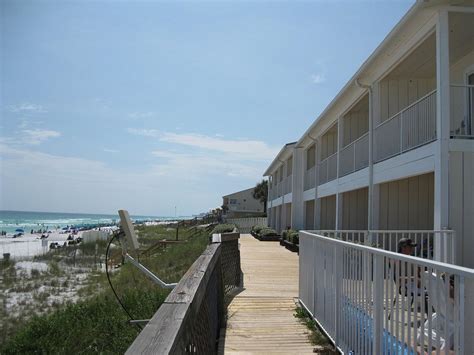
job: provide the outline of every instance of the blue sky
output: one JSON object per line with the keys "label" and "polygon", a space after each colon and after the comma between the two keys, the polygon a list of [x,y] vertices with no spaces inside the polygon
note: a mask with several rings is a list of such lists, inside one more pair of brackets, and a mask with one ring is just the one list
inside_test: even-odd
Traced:
{"label": "blue sky", "polygon": [[284,143],[297,140],[410,7],[414,1],[138,1],[20,1],[0,0],[1,51],[0,74],[0,175],[0,209],[71,212],[114,213],[120,208],[127,208],[132,214],[173,215],[175,206],[179,215],[198,213],[220,205],[222,195],[253,186]]}

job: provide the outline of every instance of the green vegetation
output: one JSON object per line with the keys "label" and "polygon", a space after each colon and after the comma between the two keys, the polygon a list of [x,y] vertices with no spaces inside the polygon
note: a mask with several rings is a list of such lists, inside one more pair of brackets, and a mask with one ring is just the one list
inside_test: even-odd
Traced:
{"label": "green vegetation", "polygon": [[236,231],[236,226],[233,224],[219,224],[215,226],[216,227],[212,230],[211,234],[228,233],[233,232],[235,229]]}
{"label": "green vegetation", "polygon": [[[92,282],[78,291],[81,301],[60,306],[53,304],[53,310],[47,315],[33,316],[15,323],[16,328],[0,347],[0,354],[36,353],[53,354],[78,353],[123,353],[137,336],[139,329],[128,322],[129,318],[117,302],[107,282],[106,275],[102,272],[96,271],[88,275]],[[141,262],[167,282],[177,282],[207,246],[210,228],[184,227],[179,229],[179,243],[168,244],[159,241],[166,240],[175,240],[176,229],[164,226],[138,226],[138,237],[142,248],[147,250],[140,257]],[[121,250],[118,244],[113,244],[110,254],[111,281],[118,295],[128,312],[136,319],[150,319],[168,295],[169,290],[160,289],[130,264],[121,265]],[[49,265],[48,274],[62,273],[60,255],[56,254]],[[12,272],[10,265],[2,265],[2,280],[8,279]],[[43,302],[50,296],[49,292],[36,293],[35,298]],[[53,290],[59,289],[71,281],[66,280],[59,282],[55,279]],[[94,246],[81,251],[86,256],[90,251],[95,256],[96,250]]]}
{"label": "green vegetation", "polygon": [[286,240],[296,245],[300,244],[299,243],[299,236],[298,231],[292,230],[293,229],[289,229],[282,232],[282,239],[285,240]]}
{"label": "green vegetation", "polygon": [[273,236],[277,236],[278,234],[274,229],[266,227],[266,228],[261,229],[259,233],[260,236],[265,237]]}
{"label": "green vegetation", "polygon": [[257,225],[253,226],[251,230],[252,234],[257,235],[259,234],[262,229],[266,229],[268,227],[261,225]]}
{"label": "green vegetation", "polygon": [[267,210],[268,190],[268,181],[266,180],[262,180],[261,182],[257,183],[252,192],[252,196],[264,204],[264,213],[266,214]]}
{"label": "green vegetation", "polygon": [[322,332],[315,321],[311,317],[302,307],[296,307],[294,316],[299,319],[299,321],[306,325],[306,326],[310,331],[309,339],[311,344],[315,346],[314,352],[321,354],[339,354],[326,336]]}

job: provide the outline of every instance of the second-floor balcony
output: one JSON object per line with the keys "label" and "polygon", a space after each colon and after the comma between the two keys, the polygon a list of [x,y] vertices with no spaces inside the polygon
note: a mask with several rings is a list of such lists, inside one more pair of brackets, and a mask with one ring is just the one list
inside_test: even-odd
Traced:
{"label": "second-floor balcony", "polygon": [[377,126],[374,131],[375,153],[374,160],[378,162],[407,151],[428,143],[436,139],[436,90],[434,90],[411,104]]}
{"label": "second-floor balcony", "polygon": [[333,180],[337,178],[337,152],[322,160],[318,165],[319,173],[319,183],[320,185]]}
{"label": "second-floor balcony", "polygon": [[304,190],[308,190],[315,187],[316,170],[316,166],[313,166],[305,171],[304,182]]}
{"label": "second-floor balcony", "polygon": [[[474,139],[474,126],[473,128],[474,120],[474,85],[470,85],[452,84],[450,92],[450,111],[451,121],[450,134],[452,138],[461,138]],[[474,79],[474,73],[473,76],[473,81]]]}
{"label": "second-floor balcony", "polygon": [[283,195],[287,194],[292,192],[292,175],[290,175],[286,177],[284,181],[284,188]]}
{"label": "second-floor balcony", "polygon": [[341,149],[339,159],[339,177],[344,176],[355,171],[362,169],[368,166],[369,162],[369,133],[367,132],[357,139],[352,142]]}

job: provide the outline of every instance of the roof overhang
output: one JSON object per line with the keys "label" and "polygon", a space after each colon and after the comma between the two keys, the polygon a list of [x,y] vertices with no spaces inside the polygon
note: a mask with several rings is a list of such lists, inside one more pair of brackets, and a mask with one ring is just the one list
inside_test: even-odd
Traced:
{"label": "roof overhang", "polygon": [[367,93],[369,85],[380,79],[380,73],[375,72],[372,68],[374,64],[392,56],[394,52],[407,37],[411,35],[409,31],[416,31],[414,24],[418,21],[421,23],[431,16],[435,15],[440,7],[456,3],[462,3],[465,1],[431,0],[417,0],[416,2],[402,18],[381,43],[356,72],[306,131],[298,141],[296,145],[297,148],[304,148],[313,142],[317,132],[321,130],[326,131],[333,123],[334,117],[331,117],[331,113],[342,99],[347,96],[356,97],[361,97]]}
{"label": "roof overhang", "polygon": [[284,145],[265,172],[264,172],[263,176],[269,176],[274,171],[286,160],[292,155],[294,147],[296,146],[296,142],[292,142]]}

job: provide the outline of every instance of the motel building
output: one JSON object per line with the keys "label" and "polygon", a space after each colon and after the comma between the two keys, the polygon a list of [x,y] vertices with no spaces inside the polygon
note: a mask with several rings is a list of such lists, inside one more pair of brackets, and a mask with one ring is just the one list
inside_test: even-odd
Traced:
{"label": "motel building", "polygon": [[[263,175],[269,178],[268,224],[279,232],[289,228],[300,230],[300,299],[319,324],[342,351],[357,353],[401,353],[394,344],[404,344],[415,353],[430,353],[430,348],[445,354],[457,353],[474,354],[474,82],[474,1],[429,0],[416,2],[313,123],[297,141],[284,145]],[[420,291],[413,298],[429,293],[421,303],[430,304],[424,315],[419,306],[401,308],[406,297],[396,297],[400,282],[395,265],[406,263],[416,265],[418,259],[398,260],[397,245],[401,238],[409,238],[416,243],[415,257],[423,259],[417,267],[425,272],[412,272]],[[435,304],[435,294],[442,294],[453,308],[440,324],[441,306]],[[355,330],[364,321],[352,319],[360,311],[373,323],[370,334]],[[443,291],[429,292],[429,286],[420,287],[430,277]],[[453,277],[452,290],[447,292],[446,274]],[[417,322],[395,319],[395,312],[400,318],[412,316]],[[438,322],[432,320],[437,308]]]}

